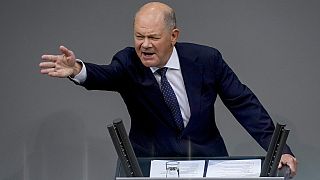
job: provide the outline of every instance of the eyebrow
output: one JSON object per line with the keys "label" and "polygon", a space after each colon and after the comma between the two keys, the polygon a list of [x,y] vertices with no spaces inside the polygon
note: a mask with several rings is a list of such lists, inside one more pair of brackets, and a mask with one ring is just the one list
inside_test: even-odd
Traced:
{"label": "eyebrow", "polygon": [[144,35],[138,32],[136,32],[135,35],[142,36],[146,37],[144,36],[151,37],[158,37],[162,35],[154,33],[153,34],[145,35]]}

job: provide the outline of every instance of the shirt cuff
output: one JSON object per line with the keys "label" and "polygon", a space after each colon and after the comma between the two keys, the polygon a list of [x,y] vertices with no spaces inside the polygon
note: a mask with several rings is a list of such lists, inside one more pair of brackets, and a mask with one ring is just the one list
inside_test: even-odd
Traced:
{"label": "shirt cuff", "polygon": [[79,74],[77,74],[74,78],[70,77],[69,78],[73,81],[79,84],[81,84],[86,80],[87,76],[86,67],[84,63],[80,59],[76,59],[76,63],[77,62],[82,64],[82,68]]}

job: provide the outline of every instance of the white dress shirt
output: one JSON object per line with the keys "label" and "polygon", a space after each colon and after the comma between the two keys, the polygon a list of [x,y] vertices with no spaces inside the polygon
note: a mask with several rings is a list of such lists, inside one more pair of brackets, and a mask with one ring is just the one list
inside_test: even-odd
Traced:
{"label": "white dress shirt", "polygon": [[[175,46],[173,50],[173,51],[167,63],[164,67],[167,67],[168,69],[166,73],[166,76],[170,84],[171,85],[176,96],[180,107],[181,113],[185,128],[189,120],[191,115],[190,108],[186,91],[183,78],[182,76],[179,59]],[[78,62],[82,63],[82,68],[79,74],[72,78],[75,81],[81,84],[82,83],[86,80],[87,76],[86,68],[84,63],[81,60],[77,59],[77,63]],[[154,67],[150,67],[150,68],[160,86],[160,84],[161,78],[159,74],[155,72],[160,68]]]}
{"label": "white dress shirt", "polygon": [[[184,82],[181,71],[179,59],[175,46],[173,50],[173,51],[167,63],[164,67],[168,67],[166,74],[166,76],[177,98],[185,127],[189,121],[189,119],[191,115],[190,108],[186,91]],[[160,68],[154,67],[150,67],[160,87],[160,83],[161,79],[160,75],[155,71],[159,69]]]}

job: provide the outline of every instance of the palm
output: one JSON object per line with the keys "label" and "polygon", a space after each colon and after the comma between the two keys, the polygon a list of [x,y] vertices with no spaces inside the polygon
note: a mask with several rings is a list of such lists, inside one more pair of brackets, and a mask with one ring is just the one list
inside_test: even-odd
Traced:
{"label": "palm", "polygon": [[58,77],[67,77],[72,75],[73,73],[73,68],[75,65],[75,59],[74,55],[70,56],[67,56],[63,55],[63,56],[59,58],[56,62],[55,70],[54,74]]}

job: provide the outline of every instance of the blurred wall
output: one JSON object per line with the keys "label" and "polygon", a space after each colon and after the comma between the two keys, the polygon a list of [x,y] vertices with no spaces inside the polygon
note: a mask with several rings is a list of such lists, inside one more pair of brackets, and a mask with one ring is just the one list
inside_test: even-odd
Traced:
{"label": "blurred wall", "polygon": [[[119,50],[127,46],[132,46],[132,19],[137,9],[147,1],[101,0],[88,1],[82,0],[2,0],[0,4],[0,55],[1,63],[0,80],[1,84],[0,105],[0,180],[68,180],[72,179],[95,180],[112,179],[114,174],[116,154],[105,126],[117,118],[125,119],[127,130],[130,126],[129,116],[124,104],[119,95],[113,92],[89,91],[75,85],[67,79],[56,79],[41,75],[38,66],[42,54],[57,54],[59,45],[64,45],[73,50],[79,59],[100,64],[109,63],[113,55]],[[254,91],[275,121],[286,123],[291,130],[288,141],[299,161],[299,171],[296,179],[319,179],[318,167],[320,146],[317,139],[320,134],[318,130],[320,122],[318,117],[320,100],[319,69],[320,33],[320,1],[313,0],[255,1],[257,0],[225,1],[220,0],[208,1],[177,0],[173,1],[163,1],[175,8],[181,33],[180,41],[194,42],[215,47],[221,51],[225,59],[242,81]],[[264,155],[265,153],[234,119],[219,100],[216,105],[218,124],[224,137],[231,155]]]}

